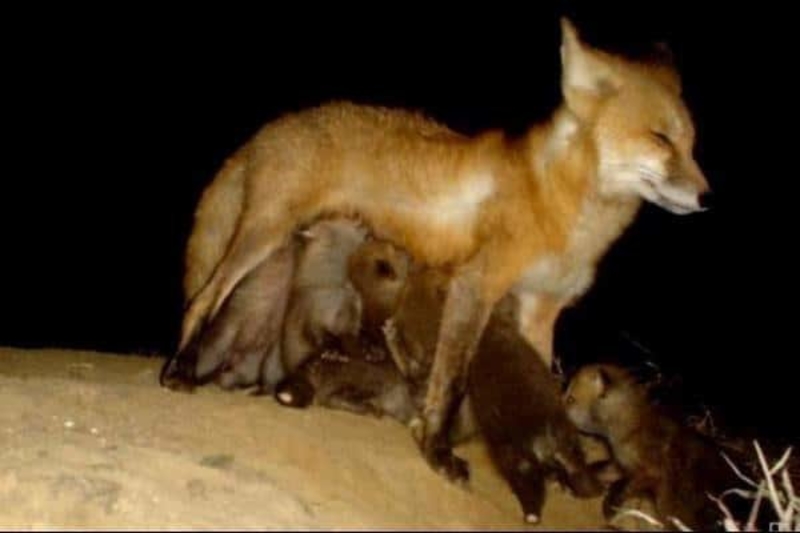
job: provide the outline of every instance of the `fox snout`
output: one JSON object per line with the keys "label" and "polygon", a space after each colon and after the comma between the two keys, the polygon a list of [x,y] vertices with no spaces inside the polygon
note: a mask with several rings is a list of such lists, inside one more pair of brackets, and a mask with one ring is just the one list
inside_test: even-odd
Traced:
{"label": "fox snout", "polygon": [[698,199],[698,203],[702,211],[710,209],[714,206],[714,195],[713,190],[709,189],[704,192],[700,193]]}
{"label": "fox snout", "polygon": [[683,174],[683,179],[678,181],[684,181],[683,186],[692,192],[696,208],[688,210],[691,212],[699,212],[707,210],[712,206],[714,196],[706,178],[699,166],[694,159],[690,159],[686,169]]}
{"label": "fox snout", "polygon": [[712,205],[713,201],[713,192],[703,172],[697,162],[692,158],[691,158],[688,165],[688,180],[693,184],[697,191],[697,204],[700,211],[709,209]]}
{"label": "fox snout", "polygon": [[713,194],[707,181],[698,164],[693,159],[681,164],[667,165],[666,179],[654,180],[648,176],[644,176],[645,188],[643,195],[646,199],[675,214],[682,215],[705,211],[710,208],[713,202]]}

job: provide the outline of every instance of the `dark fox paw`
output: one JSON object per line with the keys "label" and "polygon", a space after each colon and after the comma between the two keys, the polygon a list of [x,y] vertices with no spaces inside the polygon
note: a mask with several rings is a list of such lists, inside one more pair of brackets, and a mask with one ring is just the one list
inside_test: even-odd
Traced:
{"label": "dark fox paw", "polygon": [[163,387],[174,391],[183,392],[193,392],[196,385],[195,381],[187,365],[181,363],[177,356],[173,356],[168,359],[162,367],[159,377],[159,384]]}
{"label": "dark fox paw", "polygon": [[437,452],[433,459],[429,458],[429,464],[441,475],[453,482],[464,487],[468,486],[470,476],[469,465],[465,460],[455,455],[451,450]]}
{"label": "dark fox paw", "polygon": [[426,461],[432,469],[449,480],[464,487],[468,485],[470,475],[468,463],[454,454],[451,447],[447,441],[438,435],[432,436],[426,433],[424,419],[414,418],[409,425]]}

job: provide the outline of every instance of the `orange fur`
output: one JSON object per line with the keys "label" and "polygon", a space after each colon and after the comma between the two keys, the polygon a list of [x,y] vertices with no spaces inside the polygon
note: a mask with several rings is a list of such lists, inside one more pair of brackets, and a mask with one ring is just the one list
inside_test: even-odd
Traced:
{"label": "orange fur", "polygon": [[184,285],[184,297],[187,302],[191,300],[207,280],[210,273],[222,256],[235,230],[237,221],[242,209],[244,194],[244,171],[246,160],[244,151],[240,150],[235,156],[228,159],[213,181],[208,186],[202,194],[194,215],[195,223],[187,245],[185,260]]}
{"label": "orange fur", "polygon": [[669,66],[628,61],[594,49],[581,42],[571,24],[564,19],[562,49],[564,103],[549,121],[534,126],[521,139],[510,139],[495,130],[469,138],[416,113],[337,102],[282,117],[267,125],[231,158],[201,199],[187,253],[186,294],[192,299],[184,318],[181,348],[208,322],[243,277],[282,246],[295,228],[325,214],[357,215],[379,236],[404,248],[418,261],[434,266],[448,265],[455,271],[449,292],[426,405],[428,422],[438,431],[453,380],[473,350],[493,304],[510,288],[528,300],[526,336],[548,360],[552,354],[552,327],[561,309],[590,288],[598,261],[634,217],[643,198],[679,214],[701,210],[700,197],[709,187],[692,156],[694,132],[689,114],[681,100],[679,76]]}
{"label": "orange fur", "polygon": [[[591,195],[598,196],[593,203],[600,208],[586,224],[613,229],[590,244],[582,262],[593,265],[633,216],[636,198],[602,198],[594,179],[598,165],[593,129],[604,134],[608,141],[624,146],[662,121],[660,115],[676,114],[688,124],[679,99],[646,98],[656,92],[666,93],[679,87],[676,74],[665,66],[629,63],[583,45],[583,53],[607,63],[610,78],[626,78],[624,82],[638,86],[636,117],[606,105],[607,116],[576,126],[579,130],[559,154],[550,147],[560,122],[587,121],[565,105],[548,123],[534,126],[523,140],[509,141],[497,132],[489,132],[472,140],[416,113],[355,105],[341,101],[282,118],[268,125],[228,161],[201,198],[195,217],[195,227],[187,249],[185,295],[190,300],[209,279],[215,266],[220,263],[235,231],[247,219],[270,220],[254,206],[293,201],[279,216],[294,227],[324,212],[359,213],[381,235],[408,249],[419,260],[432,264],[465,262],[487,240],[506,234],[520,257],[515,263],[529,263],[538,255],[563,251]],[[467,187],[470,178],[482,172],[492,176],[496,189],[474,214],[452,222],[436,223],[423,206],[435,209],[461,185]],[[580,111],[590,99],[600,108],[604,100],[584,94],[572,97]],[[547,150],[555,152],[542,169],[533,160]],[[576,90],[565,87],[565,97]],[[702,181],[697,190],[708,188]],[[252,170],[245,174],[245,164]]]}

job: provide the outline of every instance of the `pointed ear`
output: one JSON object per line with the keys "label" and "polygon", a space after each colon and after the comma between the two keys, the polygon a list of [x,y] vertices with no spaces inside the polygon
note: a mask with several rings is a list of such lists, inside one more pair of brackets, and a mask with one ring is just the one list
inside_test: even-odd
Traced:
{"label": "pointed ear", "polygon": [[610,61],[602,54],[582,42],[573,24],[566,18],[561,18],[562,42],[560,50],[562,67],[562,92],[568,108],[581,118],[587,118],[592,112],[600,100],[617,89],[619,85],[617,76]]}
{"label": "pointed ear", "polygon": [[675,67],[675,60],[673,52],[667,43],[663,41],[658,41],[653,46],[653,60],[665,66]]}
{"label": "pointed ear", "polygon": [[654,44],[652,52],[645,58],[652,68],[652,72],[666,85],[679,96],[682,91],[682,82],[676,64],[674,55],[668,44],[662,41]]}

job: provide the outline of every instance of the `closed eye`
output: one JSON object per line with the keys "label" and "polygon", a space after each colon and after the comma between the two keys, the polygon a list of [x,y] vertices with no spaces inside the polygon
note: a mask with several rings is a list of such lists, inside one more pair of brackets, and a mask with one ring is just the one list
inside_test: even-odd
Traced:
{"label": "closed eye", "polygon": [[657,130],[651,130],[651,135],[660,143],[666,146],[671,147],[673,144],[669,136],[662,132]]}

